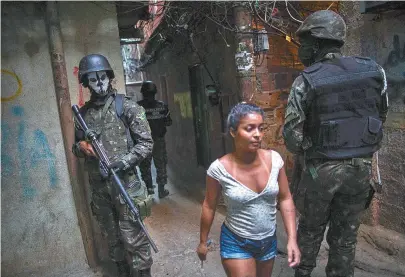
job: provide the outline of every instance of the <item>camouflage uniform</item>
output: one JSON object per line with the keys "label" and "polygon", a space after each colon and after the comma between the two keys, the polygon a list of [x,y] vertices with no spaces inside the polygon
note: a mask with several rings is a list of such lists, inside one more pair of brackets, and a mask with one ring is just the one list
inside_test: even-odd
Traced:
{"label": "camouflage uniform", "polygon": [[[153,145],[150,128],[145,116],[144,109],[126,97],[123,104],[124,111],[122,118],[127,122],[134,145],[131,149],[128,149],[126,133],[126,129],[122,121],[116,116],[115,101],[109,101],[98,103],[97,100],[92,99],[83,106],[80,111],[89,128],[99,134],[99,139],[105,148],[112,162],[120,160],[131,166],[130,169],[118,173],[126,187],[128,194],[139,208],[143,218],[149,215],[152,201],[147,195],[146,188],[141,183],[133,168],[150,155]],[[73,147],[73,152],[79,157],[84,157],[86,166],[89,176],[89,181],[92,191],[92,197],[91,208],[99,223],[102,231],[108,242],[110,258],[117,263],[126,260],[130,268],[131,276],[137,276],[141,270],[150,269],[153,262],[147,237],[141,230],[115,187],[115,185],[109,178],[105,178],[100,172],[99,163],[96,158],[84,156],[79,149],[78,143],[85,138],[82,130],[76,129],[76,143]],[[113,98],[115,94],[110,94],[109,98]]]}
{"label": "camouflage uniform", "polygon": [[[316,265],[316,260],[326,227],[329,221],[329,229],[327,235],[327,241],[330,247],[328,264],[326,270],[328,277],[337,276],[352,277],[353,273],[357,231],[359,227],[361,214],[366,208],[374,191],[370,185],[371,171],[371,159],[359,159],[357,164],[353,164],[351,159],[347,160],[332,160],[328,161],[316,160],[312,161],[318,177],[314,180],[308,167],[304,167],[301,177],[299,188],[302,193],[294,193],[303,198],[297,200],[304,205],[298,208],[301,214],[298,231],[298,241],[301,252],[301,262],[296,271],[296,277],[309,276]],[[304,155],[305,142],[304,123],[311,103],[307,98],[309,87],[301,75],[293,83],[289,98],[287,107],[283,134],[288,150],[296,154]],[[381,117],[385,117],[387,111],[382,111]]]}
{"label": "camouflage uniform", "polygon": [[[300,155],[304,162],[304,166],[299,185],[300,193],[293,192],[296,196],[303,199],[293,199],[297,202],[303,203],[297,207],[301,214],[298,231],[298,242],[301,252],[301,264],[296,268],[295,277],[309,276],[316,265],[316,260],[327,224],[329,223],[329,229],[327,233],[327,241],[330,247],[328,263],[326,269],[326,276],[331,277],[352,277],[354,270],[354,261],[357,233],[360,223],[360,217],[363,211],[367,208],[375,190],[370,186],[371,172],[371,158],[331,159],[312,159],[307,157],[309,145],[306,123],[313,110],[312,108],[314,104],[310,84],[301,74],[294,81],[289,97],[286,112],[283,134],[286,146],[290,152]],[[383,82],[381,86],[381,99],[386,98],[386,80],[384,70],[379,67]],[[327,53],[319,60],[325,61],[341,57],[340,53]],[[387,107],[380,107],[380,117],[383,122],[387,112]],[[320,28],[316,28],[314,32],[319,32]]]}
{"label": "camouflage uniform", "polygon": [[165,138],[163,137],[153,137],[154,144],[152,154],[152,155],[142,161],[139,167],[141,172],[142,178],[148,188],[153,188],[153,184],[151,168],[152,157],[153,159],[156,170],[157,175],[156,178],[156,183],[161,186],[165,186],[167,183],[167,168],[166,170],[167,162],[167,156]]}
{"label": "camouflage uniform", "polygon": [[[157,174],[156,181],[158,185],[159,197],[165,196],[169,192],[163,188],[167,183],[167,172],[166,168],[167,164],[167,155],[165,139],[166,127],[171,125],[172,121],[167,103],[153,99],[143,99],[137,103],[145,109],[146,117],[150,126],[154,143],[152,155],[142,161],[139,167],[141,172],[142,178],[146,184],[150,193],[153,193],[153,183],[151,171],[151,163],[153,159]],[[156,93],[156,86],[151,82],[147,81],[141,90],[145,95],[151,96]],[[148,89],[144,88],[148,86]],[[149,95],[148,92],[152,92]]]}

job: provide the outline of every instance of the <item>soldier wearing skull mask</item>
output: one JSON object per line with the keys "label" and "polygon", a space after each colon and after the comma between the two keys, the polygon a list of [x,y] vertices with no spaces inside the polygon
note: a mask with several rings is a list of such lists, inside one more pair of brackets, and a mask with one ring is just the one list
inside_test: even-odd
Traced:
{"label": "soldier wearing skull mask", "polygon": [[[115,170],[125,185],[128,194],[140,211],[142,218],[149,216],[151,211],[152,199],[148,196],[146,188],[140,181],[134,169],[143,160],[151,154],[153,146],[153,142],[149,125],[143,108],[126,97],[120,97],[121,101],[118,101],[118,94],[111,84],[115,74],[108,61],[103,55],[91,54],[82,58],[79,65],[79,82],[91,91],[91,98],[80,110],[81,114],[89,127],[98,135],[99,141],[103,144]],[[107,239],[109,250],[109,255],[112,261],[116,263],[119,276],[128,276],[132,277],[151,276],[150,268],[153,263],[149,243],[146,236],[136,222],[109,176],[100,170],[100,165],[91,144],[85,140],[84,133],[76,127],[75,136],[75,143],[73,147],[73,153],[77,156],[85,159],[85,165],[88,172],[90,186],[92,191],[91,204],[92,211],[98,222],[103,235]],[[121,110],[121,116],[117,110]]]}

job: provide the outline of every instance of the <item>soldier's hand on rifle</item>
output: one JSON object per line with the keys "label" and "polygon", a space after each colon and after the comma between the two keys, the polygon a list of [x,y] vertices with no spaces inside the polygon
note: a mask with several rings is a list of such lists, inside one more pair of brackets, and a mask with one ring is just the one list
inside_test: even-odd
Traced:
{"label": "soldier's hand on rifle", "polygon": [[90,143],[86,141],[80,141],[79,143],[79,147],[80,149],[85,155],[90,156],[96,157],[96,155],[91,144],[92,143]]}
{"label": "soldier's hand on rifle", "polygon": [[113,169],[115,170],[113,171],[118,171],[127,169],[129,166],[121,160],[117,160],[119,161],[116,161],[110,164],[110,168]]}

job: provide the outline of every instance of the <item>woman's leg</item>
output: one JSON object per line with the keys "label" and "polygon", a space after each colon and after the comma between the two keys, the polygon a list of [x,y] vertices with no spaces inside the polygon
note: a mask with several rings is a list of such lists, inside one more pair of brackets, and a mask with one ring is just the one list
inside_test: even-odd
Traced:
{"label": "woman's leg", "polygon": [[271,277],[272,272],[275,258],[270,259],[272,260],[261,261],[257,261],[256,264],[257,277]]}
{"label": "woman's leg", "polygon": [[251,258],[247,259],[222,259],[222,264],[227,275],[227,277],[256,277],[256,262],[254,258]]}

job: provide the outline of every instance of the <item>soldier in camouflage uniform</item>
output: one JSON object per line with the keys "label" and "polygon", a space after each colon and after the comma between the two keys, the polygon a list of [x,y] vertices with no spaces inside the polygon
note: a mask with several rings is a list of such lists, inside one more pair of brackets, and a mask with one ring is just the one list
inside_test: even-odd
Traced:
{"label": "soldier in camouflage uniform", "polygon": [[141,91],[144,99],[138,102],[145,110],[147,118],[151,128],[154,145],[152,155],[144,160],[142,162],[140,166],[142,177],[148,189],[149,195],[154,193],[151,171],[151,162],[153,158],[157,173],[156,181],[158,185],[158,192],[159,198],[166,197],[169,193],[169,191],[163,187],[167,184],[167,173],[166,169],[167,163],[167,156],[165,140],[166,127],[171,125],[172,121],[167,104],[161,101],[155,100],[155,96],[157,92],[156,85],[150,81],[146,81],[142,84]]}
{"label": "soldier in camouflage uniform", "polygon": [[[145,116],[144,109],[128,98],[121,98],[121,107],[123,112],[121,117],[117,116],[118,105],[117,97],[122,95],[118,95],[111,85],[111,81],[114,77],[114,73],[105,57],[101,55],[93,54],[83,57],[79,65],[79,81],[84,87],[88,87],[91,92],[91,98],[80,110],[82,116],[90,129],[96,132],[112,163],[111,167],[115,169],[126,187],[128,194],[140,211],[140,215],[144,218],[150,214],[152,200],[147,194],[146,188],[141,183],[134,171],[135,166],[151,154],[153,143],[150,128]],[[119,194],[112,180],[101,171],[99,162],[90,143],[85,140],[85,135],[80,129],[76,128],[76,142],[73,146],[73,151],[76,156],[84,158],[89,177],[89,181],[92,192],[91,208],[99,223],[101,229],[108,242],[110,258],[117,264],[119,276],[129,276],[133,277],[146,276],[151,276],[150,268],[153,263],[150,250],[150,246],[146,236],[141,230],[140,226],[135,221],[129,209]]]}
{"label": "soldier in camouflage uniform", "polygon": [[341,55],[340,48],[344,43],[346,32],[346,24],[340,16],[332,11],[325,10],[313,13],[303,22],[297,32],[300,42],[299,57],[306,67],[293,83],[287,106],[283,134],[288,151],[303,156],[304,167],[301,177],[300,186],[305,186],[303,204],[298,231],[298,241],[302,256],[300,265],[296,268],[295,277],[309,276],[316,265],[316,259],[328,223],[327,241],[329,245],[329,256],[326,272],[327,277],[349,277],[353,276],[357,232],[360,224],[360,216],[368,206],[375,191],[370,184],[372,155],[380,148],[382,137],[382,125],[386,117],[388,106],[385,72],[378,64],[369,58],[357,57],[345,57]]}

